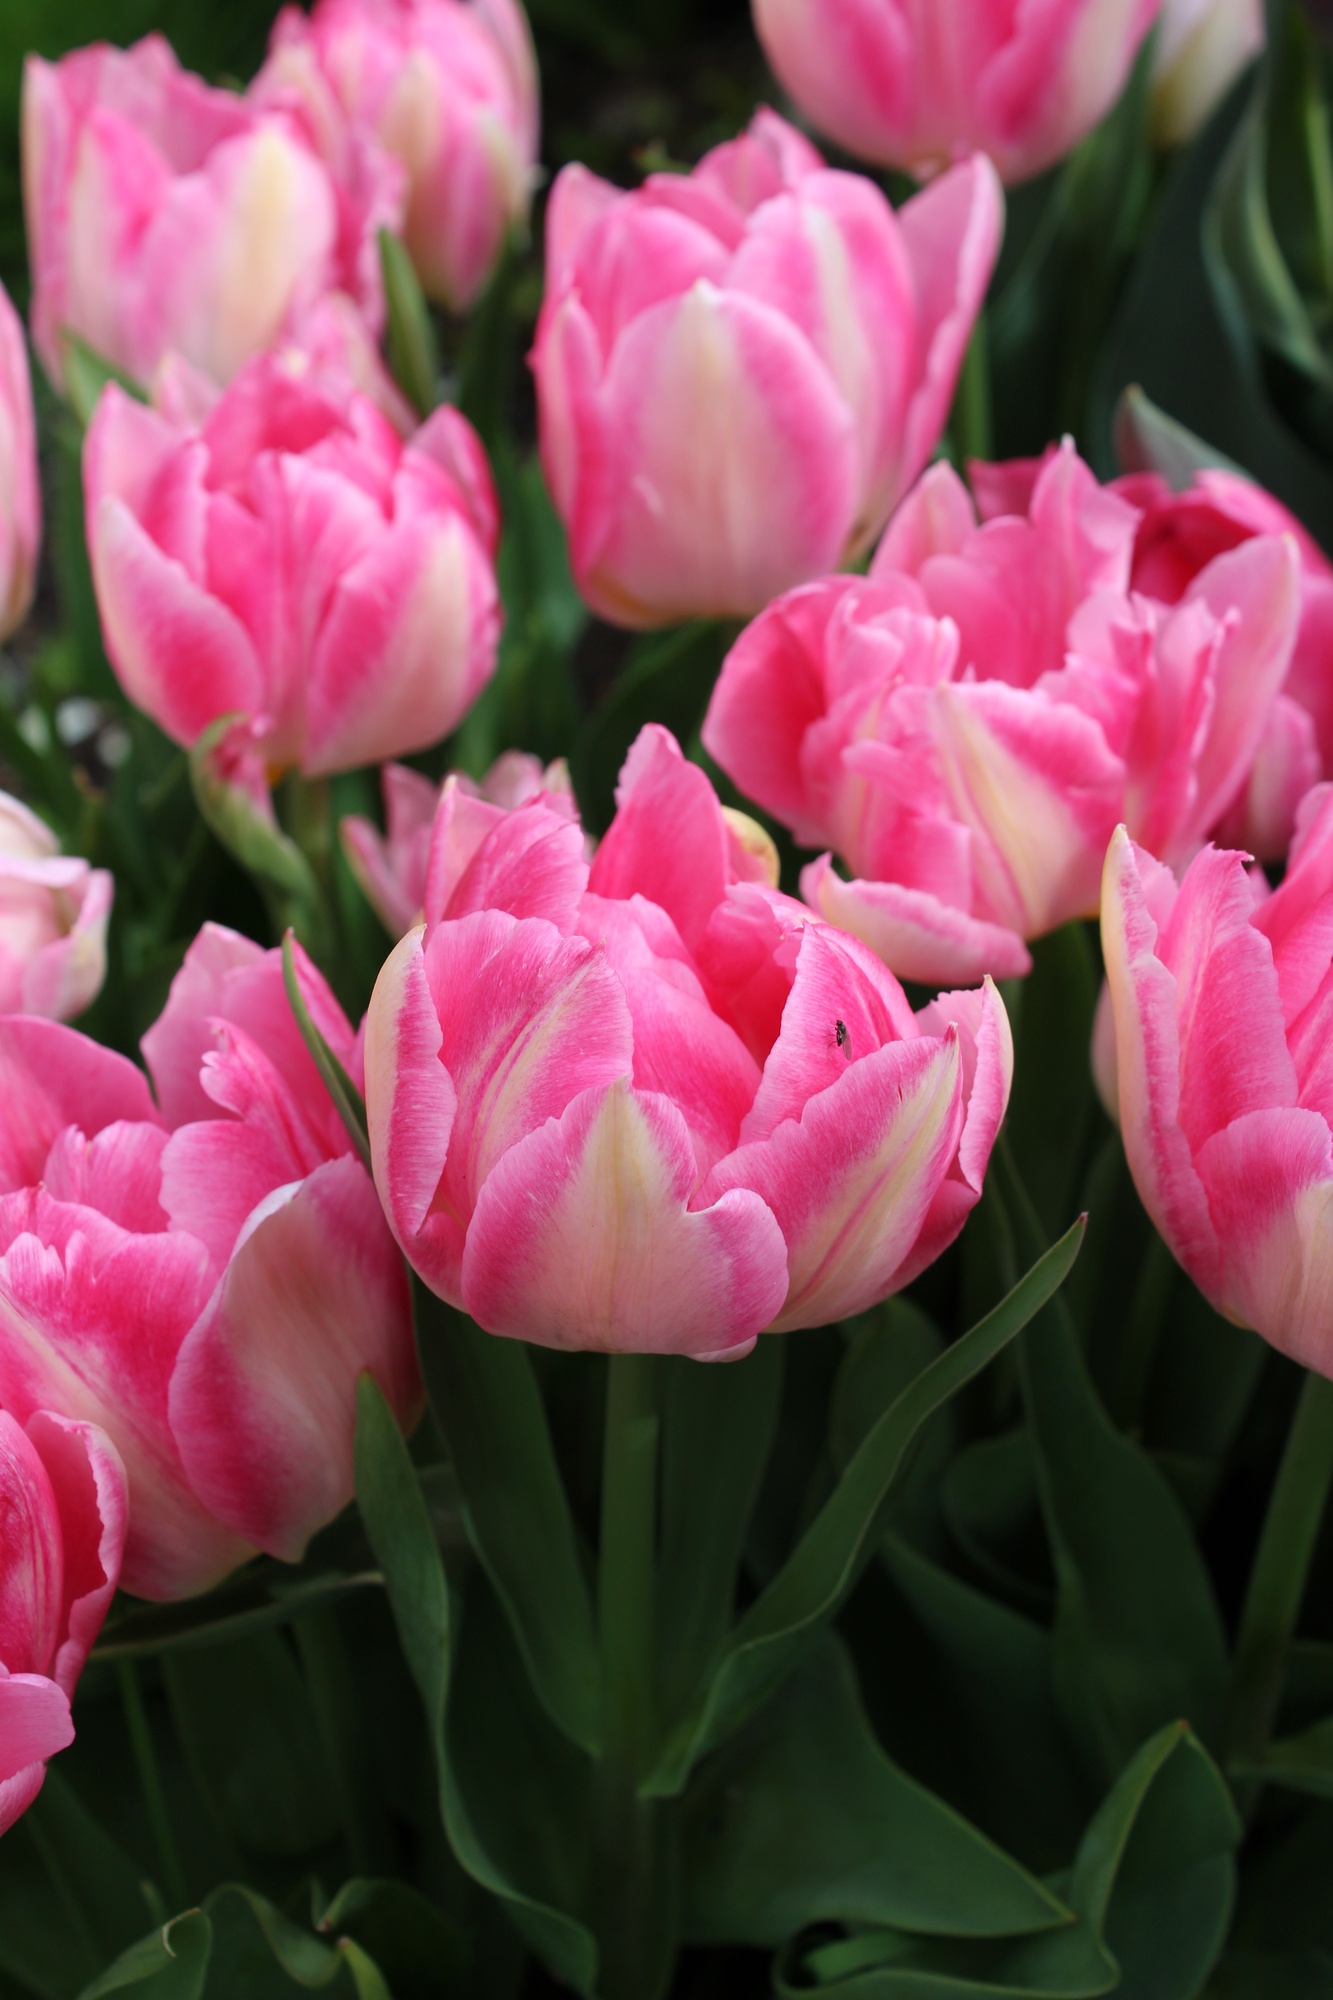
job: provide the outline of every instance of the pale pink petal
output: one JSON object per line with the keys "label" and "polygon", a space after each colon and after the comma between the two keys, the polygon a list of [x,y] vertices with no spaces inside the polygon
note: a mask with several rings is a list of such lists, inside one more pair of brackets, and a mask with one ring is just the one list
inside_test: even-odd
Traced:
{"label": "pale pink petal", "polygon": [[1325,1118],[1313,1112],[1290,1108],[1249,1112],[1212,1137],[1199,1152],[1197,1163],[1221,1246],[1221,1278],[1209,1297],[1228,1315],[1252,1327],[1302,1365],[1333,1375],[1333,1145]]}
{"label": "pale pink petal", "polygon": [[419,1241],[443,1174],[457,1107],[456,1087],[439,1057],[443,1038],[426,971],[422,929],[410,931],[391,952],[377,980],[365,1022],[365,1096],[375,1184],[395,1238],[428,1284],[439,1290],[449,1260],[447,1243],[437,1253],[429,1240]]}
{"label": "pale pink petal", "polygon": [[756,1194],[740,1188],[699,1209],[689,1207],[697,1171],[684,1118],[667,1100],[620,1083],[582,1093],[559,1119],[536,1130],[504,1156],[483,1187],[468,1235],[463,1272],[463,1304],[487,1331],[560,1347],[685,1353],[700,1356],[742,1350],[776,1317],[788,1288],[783,1237],[770,1210]]}
{"label": "pale pink petal", "polygon": [[426,895],[427,916],[433,924],[440,916],[451,920],[484,910],[501,909],[517,917],[539,917],[568,928],[589,878],[582,830],[577,821],[542,797],[509,813],[480,801],[458,802],[464,813],[475,805],[493,822],[442,902],[436,885],[440,874],[440,846],[434,839]]}
{"label": "pale pink petal", "polygon": [[34,1782],[30,1770],[64,1749],[75,1739],[68,1695],[52,1680],[39,1675],[9,1672],[0,1665],[0,1833],[4,1832],[30,1803],[40,1788],[42,1773],[38,1767]]}
{"label": "pale pink petal", "polygon": [[701,937],[729,882],[727,829],[715,792],[703,771],[686,759],[672,735],[658,724],[646,724],[629,751],[616,788],[617,815],[597,849],[588,879],[588,890],[597,896],[623,899],[638,894],[659,905],[672,920],[687,946],[692,948]]}
{"label": "pale pink petal", "polygon": [[899,978],[927,985],[978,980],[987,973],[999,978],[1022,977],[1031,969],[1031,959],[1020,935],[1002,925],[981,920],[927,892],[897,883],[860,880],[844,881],[833,868],[831,856],[824,855],[803,869],[801,879],[802,896],[828,923],[863,940]]}
{"label": "pale pink petal", "polygon": [[876,550],[869,572],[873,579],[902,572],[916,577],[931,557],[960,554],[977,525],[977,514],[969,490],[947,459],[940,459],[923,473],[895,511]]}
{"label": "pale pink petal", "polygon": [[1298,808],[1295,833],[1284,881],[1256,914],[1255,925],[1270,941],[1282,998],[1283,1018],[1288,1029],[1308,1005],[1324,978],[1333,950],[1333,825],[1333,786],[1319,785],[1309,793]]}

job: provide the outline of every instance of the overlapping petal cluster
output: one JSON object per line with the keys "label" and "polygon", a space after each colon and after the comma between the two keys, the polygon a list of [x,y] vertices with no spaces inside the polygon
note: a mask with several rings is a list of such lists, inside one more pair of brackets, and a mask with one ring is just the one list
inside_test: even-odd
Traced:
{"label": "overlapping petal cluster", "polygon": [[46,1761],[74,1740],[70,1708],[75,1686],[116,1589],[126,1531],[126,1487],[123,1467],[114,1446],[98,1427],[36,1410],[24,1425],[0,1407],[0,1835],[8,1829],[42,1789]]}
{"label": "overlapping petal cluster", "polygon": [[929,981],[1022,973],[1029,965],[1024,941],[1097,909],[1105,846],[1119,820],[1166,862],[1182,864],[1230,807],[1248,778],[1291,658],[1302,608],[1297,546],[1284,534],[1254,536],[1202,565],[1172,604],[1130,588],[1140,514],[1121,494],[1101,487],[1067,444],[1028,480],[1024,512],[998,511],[1015,497],[1009,469],[976,469],[982,521],[965,486],[943,461],[929,470],[892,522],[866,579],[836,576],[779,599],[742,636],[725,664],[704,728],[705,746],[742,789],[808,843],[837,850],[854,874],[845,882],[826,855],[805,870],[802,893],[821,914],[867,941],[901,977]]}
{"label": "overlapping petal cluster", "polygon": [[127,694],[183,746],[223,715],[239,712],[260,726],[269,764],[324,774],[423,747],[452,730],[494,670],[500,615],[493,565],[499,523],[489,468],[476,434],[458,412],[442,407],[405,443],[375,403],[336,369],[325,370],[299,349],[280,349],[249,364],[210,408],[197,379],[178,363],[160,372],[151,408],[108,385],[86,437],[84,477],[90,551],[108,655]]}
{"label": "overlapping petal cluster", "polygon": [[[143,1039],[157,1101],[139,1068],[68,1028],[29,1018],[0,1019],[0,1406],[24,1426],[41,1410],[105,1430],[124,1462],[130,1497],[122,1582],[139,1595],[169,1599],[205,1589],[258,1548],[291,1560],[350,1497],[356,1377],[370,1368],[402,1422],[412,1421],[419,1394],[405,1277],[368,1174],[354,1153],[298,1031],[285,994],[280,954],[211,925],[193,944],[163,1014]],[[319,975],[301,959],[301,989],[323,1034],[343,1062],[357,1068],[353,1033]]]}
{"label": "overlapping petal cluster", "polygon": [[22,623],[32,601],[42,524],[35,418],[25,339],[21,323],[4,287],[0,284],[0,642]]}
{"label": "overlapping petal cluster", "polygon": [[114,882],[108,871],[92,868],[84,858],[62,856],[52,830],[18,800],[0,792],[0,1014],[23,1013],[64,1021],[82,1012],[99,993],[106,974],[106,937],[114,894]]}
{"label": "overlapping petal cluster", "polygon": [[[543,797],[556,811],[578,816],[568,769],[562,759],[548,766],[526,753],[512,750],[502,754],[478,783],[461,772],[450,773],[439,787],[405,765],[387,764],[381,774],[386,823],[384,832],[364,816],[347,816],[340,825],[344,853],[359,885],[389,933],[397,940],[421,919],[426,905],[432,853],[438,866],[450,866],[450,845],[464,844],[469,854],[504,813]],[[449,842],[433,839],[437,821],[450,828]]]}
{"label": "overlapping petal cluster", "polygon": [[544,797],[495,818],[487,831],[463,816],[464,795],[447,791],[436,824],[423,925],[404,937],[382,971],[366,1022],[366,1086],[375,1179],[398,1242],[426,1283],[492,1332],[561,1347],[657,1350],[712,1357],[745,1353],[760,1332],[821,1324],[859,1312],[907,1282],[954,1239],[975,1201],[1008,1093],[1013,1058],[1006,1014],[994,988],[942,995],[917,1015],[875,956],[778,892],[772,847],[754,824],[722,810],[707,780],[663,729],[650,725],[632,749],[621,777],[616,818],[589,865],[579,823]]}
{"label": "overlapping petal cluster", "polygon": [[427,293],[458,312],[473,304],[495,265],[509,227],[526,218],[535,176],[539,130],[539,99],[535,56],[526,19],[516,0],[323,0],[308,14],[288,6],[274,25],[270,57],[251,92],[253,99],[299,104],[319,151],[338,166],[358,139],[370,139],[399,165],[405,178],[402,236]]}
{"label": "overlapping petal cluster", "polygon": [[1107,855],[1101,929],[1114,1031],[1116,1089],[1126,1154],[1144,1205],[1180,1263],[1217,1309],[1253,1329],[1304,1365],[1333,1376],[1333,789],[1320,785],[1304,803],[1286,877],[1273,894],[1242,854],[1206,848],[1179,881],[1120,829]]}
{"label": "overlapping petal cluster", "polygon": [[975,150],[989,153],[1006,182],[1021,181],[1057,161],[1096,125],[1119,96],[1139,46],[1158,13],[1161,0],[1041,0],[1041,5],[1012,0],[752,0],[755,29],[784,88],[819,129],[860,157],[925,176]]}
{"label": "overlapping petal cluster", "polygon": [[23,101],[24,189],[34,289],[31,324],[36,347],[54,384],[65,383],[64,334],[70,330],[131,377],[146,384],[167,352],[176,351],[220,384],[289,332],[330,292],[349,293],[377,327],[382,312],[374,230],[394,216],[393,195],[370,168],[364,185],[354,189],[336,183],[294,116],[211,87],[179,66],[166,40],[153,34],[126,51],[95,43],[53,63],[28,58]]}
{"label": "overlapping petal cluster", "polygon": [[690,175],[656,174],[627,194],[575,164],[559,175],[547,214],[547,290],[532,358],[537,383],[543,468],[568,534],[575,579],[592,608],[615,623],[641,628],[692,615],[753,615],[776,593],[827,570],[872,541],[933,448],[945,421],[959,367],[999,246],[1003,203],[992,168],[980,157],[959,166],[897,212],[866,178],[829,169],[805,139],[771,112],[761,111],[745,135],[708,153]]}

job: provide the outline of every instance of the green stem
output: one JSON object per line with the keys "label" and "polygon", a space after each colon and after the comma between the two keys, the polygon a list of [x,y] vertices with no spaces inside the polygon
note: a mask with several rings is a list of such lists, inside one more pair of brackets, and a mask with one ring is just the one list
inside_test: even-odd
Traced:
{"label": "green stem", "polygon": [[1118,1365],[1113,1414],[1119,1427],[1127,1432],[1140,1425],[1166,1308],[1177,1266],[1162,1238],[1154,1232],[1143,1261],[1139,1279],[1124,1327]]}
{"label": "green stem", "polygon": [[957,455],[964,465],[971,459],[988,460],[993,456],[993,435],[989,345],[985,308],[978,313],[960,373],[955,401],[953,435]]}
{"label": "green stem", "polygon": [[604,1446],[599,1588],[602,1724],[597,1790],[598,1862],[596,1893],[601,1970],[598,1991],[604,2000],[650,2000],[661,1984],[657,1849],[661,1816],[654,1802],[638,1798],[638,1784],[652,1764],[656,1733],[653,1666],[658,1415],[653,1357],[625,1352],[610,1357]]}
{"label": "green stem", "polygon": [[150,1727],[134,1663],[128,1659],[116,1662],[116,1673],[143,1796],[153,1834],[165,1889],[174,1915],[188,1908],[189,1898],[184,1874],[168,1813]]}
{"label": "green stem", "polygon": [[1243,1609],[1232,1675],[1225,1736],[1229,1763],[1252,1771],[1262,1763],[1279,1706],[1286,1660],[1297,1622],[1333,1476],[1333,1382],[1311,1372],[1305,1379],[1270,1502]]}

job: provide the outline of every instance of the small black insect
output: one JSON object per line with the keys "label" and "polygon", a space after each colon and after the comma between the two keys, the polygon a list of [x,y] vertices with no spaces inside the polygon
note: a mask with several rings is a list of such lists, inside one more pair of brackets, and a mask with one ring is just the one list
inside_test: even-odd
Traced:
{"label": "small black insect", "polygon": [[836,1021],[836,1042],[839,1049],[846,1044],[848,1033],[845,1023],[840,1019]]}

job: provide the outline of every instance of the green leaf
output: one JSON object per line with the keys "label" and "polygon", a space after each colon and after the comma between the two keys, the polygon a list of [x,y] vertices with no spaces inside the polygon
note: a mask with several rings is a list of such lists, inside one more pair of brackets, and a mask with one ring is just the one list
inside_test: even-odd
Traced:
{"label": "green leaf", "polygon": [[839,1642],[829,1635],[748,1728],[705,1766],[686,1798],[686,1934],[696,1942],[778,1944],[797,1927],[828,1920],[961,1935],[1013,1935],[1069,1923],[1069,1912],[1050,1892],[946,1804],[902,1772],[881,1750],[864,1716],[849,1659]]}
{"label": "green leaf", "polygon": [[364,1099],[316,1025],[300,988],[294,952],[294,934],[290,929],[284,937],[282,949],[284,983],[288,1001],[303,1039],[332,1101],[364,1166],[370,1172],[371,1162],[366,1109]]}
{"label": "green leaf", "polygon": [[909,1300],[894,1296],[843,1329],[852,1339],[834,1383],[829,1412],[829,1445],[834,1467],[842,1473],[879,1417],[944,1350],[945,1340],[927,1314]]}
{"label": "green leaf", "polygon": [[229,1645],[167,1654],[161,1662],[174,1724],[196,1782],[217,1822],[256,1855],[300,1856],[337,1838],[339,1822],[331,1779],[318,1738],[309,1697],[290,1644],[277,1632],[266,1632]]}
{"label": "green leaf", "polygon": [[61,346],[64,360],[67,401],[79,423],[86,428],[91,420],[104,389],[109,382],[114,382],[139,402],[148,401],[144,389],[125,372],[96,351],[81,335],[66,327],[61,334]]}
{"label": "green leaf", "polygon": [[1333,1801],[1333,1718],[1329,1718],[1296,1735],[1276,1740],[1269,1747],[1266,1756],[1259,1765],[1237,1765],[1232,1774],[1237,1777],[1268,1780],[1293,1790]]}
{"label": "green leaf", "polygon": [[212,1926],[207,1915],[198,1909],[178,1916],[159,1930],[128,1949],[93,1983],[85,1987],[78,2000],[102,2000],[110,1994],[136,1995],[136,2000],[202,2000],[212,1946]]}
{"label": "green leaf", "polygon": [[78,1797],[59,1768],[50,1769],[38,1798],[0,1843],[0,1969],[48,2000],[68,2000],[118,1951],[138,1937],[152,1912],[140,1871]]}
{"label": "green leaf", "polygon": [[596,1750],[599,1724],[598,1655],[592,1608],[568,1501],[553,1450],[547,1418],[528,1352],[520,1342],[487,1336],[465,1316],[430,1295],[419,1282],[414,1285],[422,1366],[435,1412],[445,1432],[460,1480],[470,1538],[508,1616],[536,1694],[559,1727],[583,1749]]}
{"label": "green leaf", "polygon": [[410,256],[402,241],[385,227],[379,233],[380,260],[387,312],[387,350],[390,369],[399,388],[421,418],[427,417],[440,402],[440,365],[438,348],[428,306]]}
{"label": "green leaf", "polygon": [[[366,1373],[358,1384],[358,1420],[355,1453],[357,1498],[375,1554],[383,1570],[404,1653],[425,1707],[437,1765],[442,1819],[455,1855],[466,1873],[506,1904],[509,1914],[556,1974],[581,1993],[591,1993],[596,1974],[596,1946],[580,1922],[546,1903],[508,1872],[503,1842],[499,1861],[475,1824],[472,1809],[457,1776],[450,1721],[451,1653],[448,1591],[442,1558],[407,1446],[376,1382]],[[505,1786],[483,1782],[479,1795],[498,1817],[501,1835],[512,1822],[512,1802]],[[560,1838],[559,1814],[547,1830],[551,1838]]]}
{"label": "green leaf", "polygon": [[767,1699],[834,1615],[873,1548],[872,1530],[904,1457],[922,1423],[984,1367],[1059,1288],[1076,1258],[1084,1229],[1081,1221],[1041,1258],[1000,1305],[920,1375],[877,1422],[784,1567],[734,1629],[714,1675],[669,1743],[659,1766],[644,1788],[649,1795],[674,1796],[682,1787],[699,1756],[725,1739]]}
{"label": "green leaf", "polygon": [[972,1569],[1010,1605],[1045,1622],[1049,1616],[1053,1590],[1032,1439],[1026,1428],[977,1439],[955,1455],[939,1485],[941,1513],[954,1542]]}
{"label": "green leaf", "polygon": [[786,1348],[781,1338],[762,1339],[748,1358],[719,1369],[678,1358],[665,1360],[661,1455],[661,1554],[657,1581],[658,1691],[663,1717],[673,1719],[693,1693],[722,1646],[731,1623],[737,1576],[750,1518],[775,1438]]}
{"label": "green leaf", "polygon": [[230,715],[218,719],[203,732],[190,752],[189,767],[195,798],[204,821],[226,850],[251,874],[265,898],[278,932],[293,928],[312,954],[321,958],[329,929],[321,892],[311,866],[295,842],[280,829],[271,808],[262,809],[244,786],[230,780],[224,746],[244,717]]}
{"label": "green leaf", "polygon": [[408,1882],[393,1879],[377,1880],[356,1879],[345,1884],[317,1921],[320,1934],[353,1940],[383,1971],[386,1980],[409,1991],[437,1990],[440,1983],[462,1979],[473,1963],[473,1938],[447,1914]]}
{"label": "green leaf", "polygon": [[1200,471],[1216,468],[1243,475],[1241,466],[1160,409],[1137,384],[1124,389],[1115,412],[1114,443],[1121,470],[1126,473],[1157,472],[1178,492],[1187,489]]}

